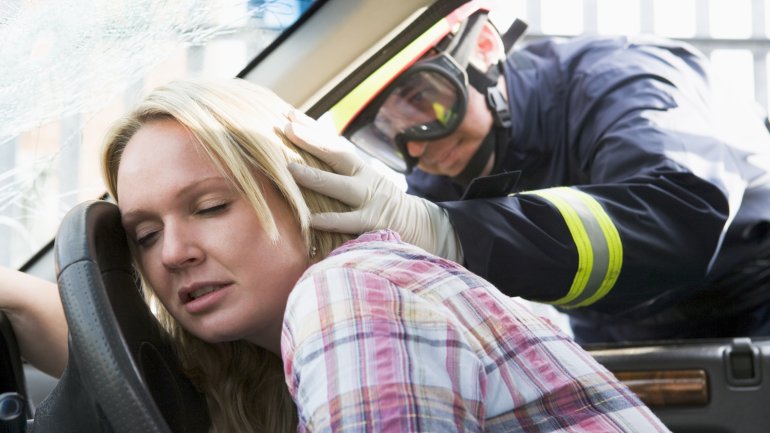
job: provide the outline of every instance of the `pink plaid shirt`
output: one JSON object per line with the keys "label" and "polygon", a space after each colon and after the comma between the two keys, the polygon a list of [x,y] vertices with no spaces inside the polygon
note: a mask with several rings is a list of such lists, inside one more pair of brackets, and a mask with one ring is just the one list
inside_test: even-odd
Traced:
{"label": "pink plaid shirt", "polygon": [[282,348],[287,383],[299,411],[299,432],[613,432],[660,432],[669,430],[623,384],[548,320],[533,315],[524,304],[499,292],[488,282],[456,264],[428,254],[414,246],[401,242],[396,233],[378,230],[347,243],[305,273],[289,297],[283,325]]}

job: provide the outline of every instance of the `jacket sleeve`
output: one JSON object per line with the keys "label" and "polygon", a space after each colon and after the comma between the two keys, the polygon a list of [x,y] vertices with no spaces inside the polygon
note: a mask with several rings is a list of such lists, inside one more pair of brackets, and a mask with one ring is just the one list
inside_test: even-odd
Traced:
{"label": "jacket sleeve", "polygon": [[641,50],[598,63],[590,73],[578,76],[569,81],[569,93],[564,102],[565,145],[557,149],[548,169],[565,173],[557,181],[496,199],[442,202],[460,238],[467,266],[507,293],[568,308],[587,308],[617,314],[642,305],[663,307],[679,299],[705,279],[729,224],[740,204],[746,185],[738,173],[740,152],[730,146],[726,125],[699,70],[687,67],[676,57],[637,69],[622,69],[617,65],[645,63],[625,56],[652,56],[656,51]]}

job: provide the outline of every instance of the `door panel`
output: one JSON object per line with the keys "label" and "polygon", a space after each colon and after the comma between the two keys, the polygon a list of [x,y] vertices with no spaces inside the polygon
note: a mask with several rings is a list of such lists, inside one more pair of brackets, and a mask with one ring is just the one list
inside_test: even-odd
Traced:
{"label": "door panel", "polygon": [[[588,347],[589,352],[633,389],[674,433],[752,433],[767,432],[770,427],[770,387],[767,376],[770,371],[770,339],[737,338],[724,340],[666,342],[648,346],[600,347]],[[672,391],[664,393],[667,388]]]}

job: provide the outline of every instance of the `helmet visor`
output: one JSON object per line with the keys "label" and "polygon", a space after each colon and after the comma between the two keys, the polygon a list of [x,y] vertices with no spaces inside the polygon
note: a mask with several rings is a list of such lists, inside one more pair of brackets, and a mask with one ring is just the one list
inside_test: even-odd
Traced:
{"label": "helmet visor", "polygon": [[360,117],[360,121],[353,125],[348,135],[352,142],[371,155],[381,160],[391,168],[402,173],[409,173],[417,161],[409,156],[406,146],[406,142],[433,140],[449,135],[456,130],[464,116],[467,102],[466,77],[465,72],[448,56],[441,54],[434,57],[422,60],[403,73],[399,78],[389,85]]}

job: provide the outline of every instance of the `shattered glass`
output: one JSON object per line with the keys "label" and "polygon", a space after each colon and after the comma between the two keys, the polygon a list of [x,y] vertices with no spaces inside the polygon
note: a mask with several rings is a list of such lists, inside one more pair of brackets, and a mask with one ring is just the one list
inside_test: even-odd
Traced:
{"label": "shattered glass", "polygon": [[18,267],[52,238],[64,213],[78,202],[99,197],[104,191],[98,171],[98,156],[101,137],[109,124],[150,88],[179,77],[188,76],[234,76],[259,52],[297,19],[310,2],[298,0],[249,1],[243,0],[0,0],[0,161],[0,265]]}

